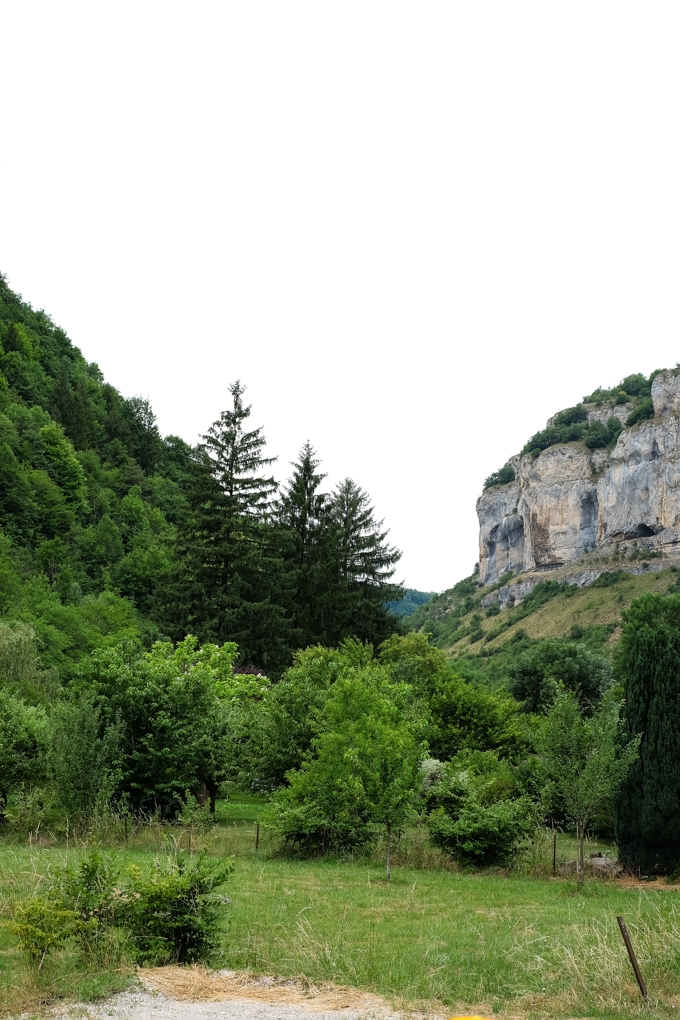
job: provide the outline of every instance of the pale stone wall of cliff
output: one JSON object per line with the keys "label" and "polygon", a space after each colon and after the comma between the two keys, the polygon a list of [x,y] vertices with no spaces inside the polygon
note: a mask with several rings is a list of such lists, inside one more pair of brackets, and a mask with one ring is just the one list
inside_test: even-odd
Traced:
{"label": "pale stone wall of cliff", "polygon": [[[485,584],[496,582],[504,573],[554,569],[577,561],[589,548],[638,537],[655,537],[655,542],[667,555],[680,550],[680,371],[674,370],[658,374],[651,385],[655,417],[623,431],[613,449],[589,451],[583,445],[574,443],[551,447],[535,458],[530,455],[515,459],[516,482],[486,491],[476,503],[480,526],[480,581]],[[597,410],[604,420],[614,412],[623,422],[630,412],[630,406]]]}

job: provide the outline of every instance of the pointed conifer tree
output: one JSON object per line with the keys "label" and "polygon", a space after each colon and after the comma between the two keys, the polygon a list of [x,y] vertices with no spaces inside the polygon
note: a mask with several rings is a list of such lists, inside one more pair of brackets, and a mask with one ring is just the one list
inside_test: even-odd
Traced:
{"label": "pointed conifer tree", "polygon": [[641,737],[639,757],[632,766],[615,799],[615,832],[621,860],[629,868],[647,873],[673,873],[680,864],[680,595],[664,596],[646,591],[624,614],[624,627],[618,651],[618,668],[624,685],[623,731],[621,739],[625,742]]}
{"label": "pointed conifer tree", "polygon": [[237,641],[242,664],[254,663],[275,675],[289,663],[293,643],[290,613],[291,583],[283,556],[284,533],[269,511],[277,482],[264,471],[275,459],[263,455],[266,441],[260,428],[248,431],[244,426],[252,408],[243,404],[244,387],[238,381],[229,387],[233,405],[211,426],[193,460],[190,481],[186,488],[189,510],[179,534],[176,574],[164,597],[165,617],[176,640],[191,632],[201,640]]}
{"label": "pointed conifer tree", "polygon": [[266,515],[277,484],[274,478],[260,473],[262,468],[268,467],[278,458],[262,456],[266,441],[261,427],[248,432],[243,426],[251,414],[251,406],[243,406],[244,387],[238,379],[229,388],[233,404],[232,408],[224,411],[203,437],[208,455],[212,464],[212,473],[223,491],[230,512],[238,516],[257,517],[262,518]]}
{"label": "pointed conifer tree", "polygon": [[293,464],[294,471],[278,504],[279,521],[290,535],[289,554],[295,574],[294,616],[297,641],[302,648],[326,641],[328,616],[333,600],[333,591],[339,582],[337,546],[328,511],[329,496],[318,491],[325,474],[318,471],[320,463],[311,444],[308,440],[302,447],[298,461]]}
{"label": "pointed conifer tree", "polygon": [[337,640],[352,635],[377,644],[399,629],[398,622],[386,607],[387,603],[404,597],[404,587],[391,581],[402,552],[387,543],[388,530],[383,530],[384,521],[375,519],[369,495],[349,477],[336,487],[329,504],[329,514],[333,525],[339,565],[340,582],[337,593],[336,620]]}

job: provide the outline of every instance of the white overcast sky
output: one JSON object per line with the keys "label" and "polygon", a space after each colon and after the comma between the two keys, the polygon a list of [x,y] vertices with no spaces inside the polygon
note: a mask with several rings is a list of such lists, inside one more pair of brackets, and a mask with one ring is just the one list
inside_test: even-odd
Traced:
{"label": "white overcast sky", "polygon": [[297,2],[293,0],[121,2],[1,0],[0,269],[34,307],[44,307],[123,394],[150,397],[161,429],[194,442],[228,403],[227,385],[238,377],[247,384],[254,425],[263,425],[280,477],[308,437],[318,449],[332,484],[349,474],[367,489],[404,555],[397,575],[411,587],[440,591],[470,573],[477,556],[475,501],[485,479],[558,409],[572,404],[599,384],[612,385],[628,373],[672,365],[679,359],[680,134],[680,7],[677,3],[577,2]]}

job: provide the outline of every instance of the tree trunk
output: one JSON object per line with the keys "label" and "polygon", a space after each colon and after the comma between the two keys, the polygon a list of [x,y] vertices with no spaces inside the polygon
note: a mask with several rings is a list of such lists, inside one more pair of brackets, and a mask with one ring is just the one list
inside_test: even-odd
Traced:
{"label": "tree trunk", "polygon": [[392,830],[390,822],[386,822],[387,840],[386,865],[386,877],[388,881],[391,880],[391,842]]}
{"label": "tree trunk", "polygon": [[576,830],[577,832],[578,848],[577,871],[577,880],[579,887],[583,888],[584,882],[584,852],[585,826],[583,822],[577,822]]}
{"label": "tree trunk", "polygon": [[213,780],[207,779],[206,784],[209,793],[210,803],[209,811],[211,816],[215,816],[216,806],[216,802],[219,786]]}
{"label": "tree trunk", "polygon": [[200,786],[191,791],[193,794],[200,807],[204,807],[208,801],[209,797],[208,790],[205,781],[202,781]]}

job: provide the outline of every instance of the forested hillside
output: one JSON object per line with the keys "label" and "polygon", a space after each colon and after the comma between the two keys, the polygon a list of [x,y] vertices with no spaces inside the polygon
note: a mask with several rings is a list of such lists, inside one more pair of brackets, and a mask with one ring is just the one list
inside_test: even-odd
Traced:
{"label": "forested hillside", "polygon": [[206,431],[205,442],[194,449],[178,437],[161,437],[147,399],[122,396],[81,353],[45,312],[32,310],[0,277],[0,612],[5,629],[4,646],[16,648],[19,636],[38,650],[40,663],[56,683],[67,682],[81,658],[95,649],[123,644],[142,649],[163,636],[178,640],[193,632],[200,640],[238,641],[242,663],[277,673],[289,664],[294,648],[318,641],[334,643],[351,634],[378,641],[393,632],[397,620],[384,607],[403,593],[390,581],[400,554],[387,544],[385,530],[374,518],[368,495],[348,477],[332,494],[320,491],[324,476],[310,444],[305,445],[289,483],[281,493],[272,477],[261,429],[246,430],[249,411],[238,383],[225,396],[226,412]]}

